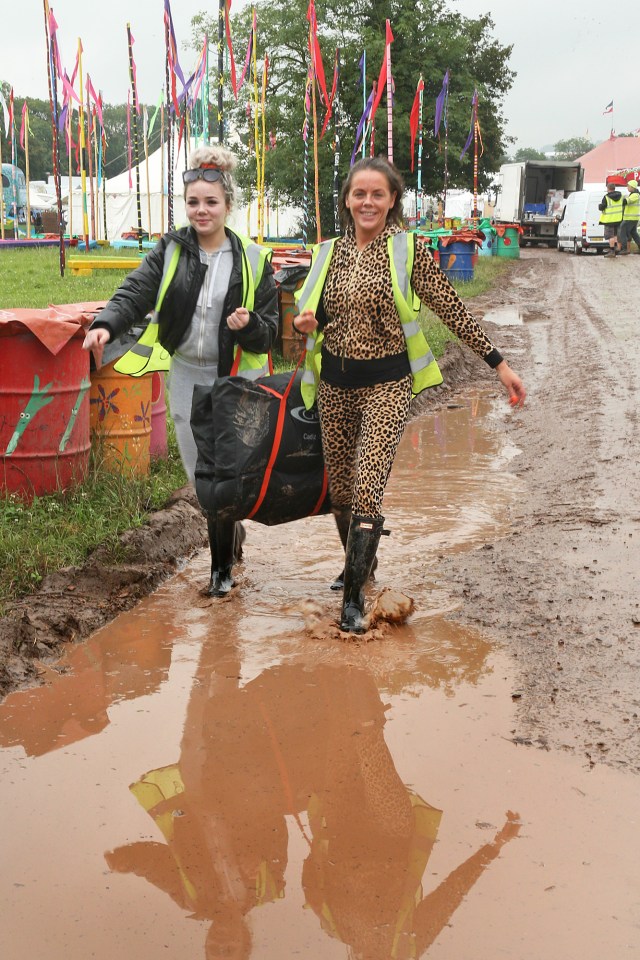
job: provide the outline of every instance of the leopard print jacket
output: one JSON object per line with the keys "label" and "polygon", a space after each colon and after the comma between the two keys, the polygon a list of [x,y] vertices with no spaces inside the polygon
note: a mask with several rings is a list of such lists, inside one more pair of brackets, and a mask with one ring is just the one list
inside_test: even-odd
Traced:
{"label": "leopard print jacket", "polygon": [[[396,225],[387,225],[385,230],[360,251],[357,247],[352,227],[336,242],[323,294],[323,304],[326,320],[324,327],[324,346],[331,354],[361,360],[397,355],[407,348],[394,300],[387,243],[388,236],[401,231]],[[458,338],[468,345],[478,356],[485,359],[494,351],[492,361],[500,357],[492,342],[461,300],[448,279],[435,262],[425,243],[417,242],[411,280],[412,287],[422,303],[434,312]]]}

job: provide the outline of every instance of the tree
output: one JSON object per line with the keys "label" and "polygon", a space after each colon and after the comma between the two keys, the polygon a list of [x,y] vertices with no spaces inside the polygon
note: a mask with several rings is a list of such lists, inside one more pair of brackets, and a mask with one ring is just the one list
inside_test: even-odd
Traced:
{"label": "tree", "polygon": [[519,148],[514,155],[514,161],[519,162],[531,160],[543,160],[547,159],[544,153],[532,147],[528,147],[524,148]]}
{"label": "tree", "polygon": [[569,161],[574,160],[582,156],[594,148],[595,144],[590,140],[584,137],[574,137],[564,140],[558,141],[554,146],[556,159]]}
{"label": "tree", "polygon": [[[506,65],[512,48],[500,45],[491,35],[493,24],[488,15],[472,20],[451,11],[443,0],[346,0],[317,0],[319,42],[330,89],[335,48],[340,47],[341,158],[339,172],[342,179],[348,170],[356,128],[362,112],[362,88],[358,86],[360,71],[358,65],[364,48],[367,54],[367,93],[380,70],[385,44],[385,18],[389,16],[395,39],[391,51],[395,88],[393,122],[394,161],[414,189],[417,173],[410,174],[409,114],[421,70],[425,81],[424,103],[423,190],[434,194],[442,192],[444,177],[444,132],[437,141],[433,136],[434,106],[446,69],[451,75],[448,120],[448,186],[470,187],[472,182],[472,150],[461,161],[459,157],[469,129],[473,91],[477,87],[484,153],[480,163],[479,187],[485,189],[504,152],[506,141],[501,103],[515,76]],[[304,90],[309,61],[307,47],[307,0],[293,0],[285,6],[277,0],[266,0],[258,6],[258,68],[266,50],[270,60],[266,107],[266,126],[276,137],[276,146],[265,157],[265,179],[271,195],[300,206],[303,192],[303,144]],[[236,106],[228,96],[225,105],[230,128],[229,143],[240,156],[238,179],[248,196],[256,179],[255,158],[245,112],[252,88],[244,86]],[[323,233],[332,232],[333,129],[331,120],[326,135],[318,146],[318,171]],[[248,6],[233,19],[234,47],[238,60],[243,62],[252,14]],[[377,153],[387,155],[386,93],[375,119]],[[197,47],[204,32],[215,37],[218,22],[202,13],[192,20],[194,42]],[[319,128],[325,117],[318,100]],[[310,136],[310,171],[313,163],[313,140]]]}

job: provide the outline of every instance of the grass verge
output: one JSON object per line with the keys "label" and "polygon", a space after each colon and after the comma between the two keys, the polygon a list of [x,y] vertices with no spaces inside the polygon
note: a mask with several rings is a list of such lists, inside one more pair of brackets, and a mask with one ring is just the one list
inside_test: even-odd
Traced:
{"label": "grass verge", "polygon": [[[106,473],[100,469],[99,453],[92,451],[88,476],[83,484],[70,491],[37,498],[28,506],[14,497],[0,499],[0,616],[7,603],[36,589],[43,577],[63,567],[81,564],[95,547],[102,545],[112,549],[114,563],[117,559],[118,534],[144,523],[150,512],[163,506],[171,494],[186,482],[171,422],[168,417],[169,457],[154,461],[150,474],[141,478],[127,478]],[[89,277],[75,277],[68,273],[63,280],[57,272],[57,250],[46,249],[27,251],[21,249],[2,253],[4,270],[0,272],[0,307],[44,307],[51,303],[68,303],[109,299],[126,273],[117,271],[97,271]],[[465,301],[485,292],[507,267],[507,261],[479,258],[473,281],[455,285]],[[436,358],[442,355],[448,341],[455,340],[454,334],[429,311],[423,310],[420,320]],[[273,362],[276,372],[291,369],[292,364],[276,355]]]}

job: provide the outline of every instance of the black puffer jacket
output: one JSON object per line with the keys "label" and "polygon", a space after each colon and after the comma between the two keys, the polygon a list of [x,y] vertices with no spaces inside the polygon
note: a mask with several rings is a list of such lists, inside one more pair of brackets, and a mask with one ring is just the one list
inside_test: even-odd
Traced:
{"label": "black puffer jacket", "polygon": [[[200,259],[196,235],[190,226],[166,233],[137,268],[124,281],[107,305],[98,315],[91,328],[108,328],[112,340],[127,332],[132,326],[142,324],[146,316],[154,310],[163,272],[166,246],[172,240],[181,245],[182,249],[175,275],[166,293],[159,317],[159,341],[172,356],[181,341],[192,319],[207,269]],[[218,372],[220,376],[229,375],[233,362],[233,349],[236,342],[246,351],[263,354],[271,349],[278,331],[279,317],[277,292],[271,265],[266,262],[262,279],[255,293],[255,301],[248,325],[239,331],[231,331],[223,320],[242,304],[242,260],[245,255],[240,241],[233,231],[225,229],[232,245],[233,263],[229,286],[219,330],[218,357]]]}

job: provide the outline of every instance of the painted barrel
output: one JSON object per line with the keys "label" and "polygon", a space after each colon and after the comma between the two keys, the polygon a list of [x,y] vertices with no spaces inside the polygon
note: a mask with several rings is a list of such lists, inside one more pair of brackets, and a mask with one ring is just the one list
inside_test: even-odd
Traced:
{"label": "painted barrel", "polygon": [[155,371],[150,375],[151,381],[151,419],[150,454],[151,458],[166,459],[168,455],[167,426],[167,413],[165,389],[165,376],[163,372]]}
{"label": "painted barrel", "polygon": [[33,335],[27,332],[3,337],[0,343],[0,493],[16,494],[26,501],[80,484],[87,474],[90,448],[89,413],[89,354],[82,349],[83,336],[72,337],[55,356]]}
{"label": "painted barrel", "polygon": [[440,241],[439,246],[439,258],[440,268],[451,281],[471,281],[474,275],[473,260],[476,244],[471,241],[455,241],[445,246]]}
{"label": "painted barrel", "polygon": [[502,237],[498,234],[496,238],[495,253],[498,257],[513,258],[520,258],[519,233],[518,228],[514,227],[505,228]]}
{"label": "painted barrel", "polygon": [[486,230],[485,233],[484,239],[478,251],[479,256],[483,257],[486,256],[491,256],[495,253],[496,237],[494,232]]}
{"label": "painted barrel", "polygon": [[114,361],[91,374],[90,409],[90,423],[93,443],[99,458],[99,467],[110,473],[130,473],[134,475],[144,475],[149,472],[150,458],[152,376],[132,377],[115,372]]}
{"label": "painted barrel", "polygon": [[[294,291],[285,290],[280,286],[278,290],[279,298],[281,329],[281,345],[282,355],[284,359],[297,362],[305,346],[305,337],[293,330],[293,320],[298,313],[298,309],[294,299]],[[297,285],[296,289],[302,286],[302,281]]]}

